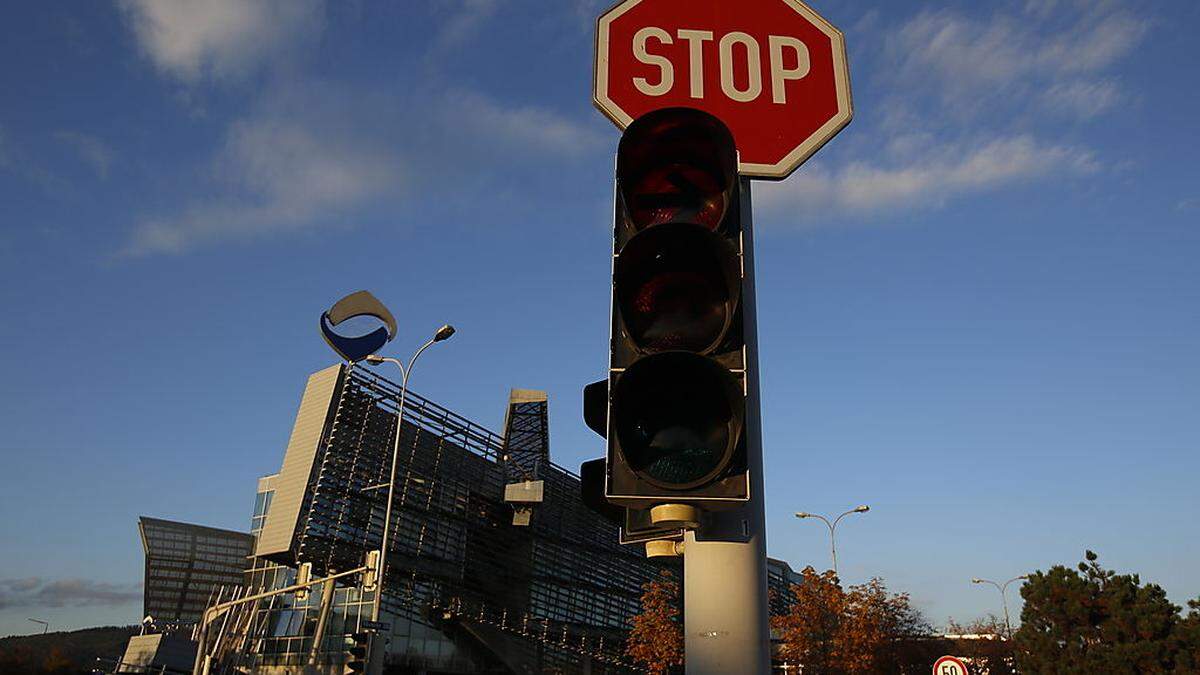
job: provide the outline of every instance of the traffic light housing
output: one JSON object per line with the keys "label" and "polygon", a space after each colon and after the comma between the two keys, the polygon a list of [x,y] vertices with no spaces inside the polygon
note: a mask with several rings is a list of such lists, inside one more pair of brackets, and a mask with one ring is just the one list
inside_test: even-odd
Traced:
{"label": "traffic light housing", "polygon": [[367,672],[370,654],[371,633],[364,631],[349,634],[350,645],[347,649],[347,659],[345,663],[344,673],[348,675],[355,675]]}
{"label": "traffic light housing", "polygon": [[374,549],[367,552],[364,565],[366,568],[362,574],[362,592],[371,592],[376,590],[380,575],[381,549]]}
{"label": "traffic light housing", "polygon": [[[300,585],[309,584],[311,580],[312,566],[311,562],[300,563],[297,569],[295,585]],[[295,591],[295,597],[297,601],[303,602],[308,600],[310,593],[310,589],[306,586]]]}
{"label": "traffic light housing", "polygon": [[616,169],[609,378],[585,388],[585,421],[607,439],[605,498],[609,503],[631,509],[649,509],[670,504],[716,510],[741,505],[750,499],[746,451],[746,334],[743,307],[742,191],[732,134],[717,118],[692,108],[669,108],[651,112],[629,124],[619,144]]}

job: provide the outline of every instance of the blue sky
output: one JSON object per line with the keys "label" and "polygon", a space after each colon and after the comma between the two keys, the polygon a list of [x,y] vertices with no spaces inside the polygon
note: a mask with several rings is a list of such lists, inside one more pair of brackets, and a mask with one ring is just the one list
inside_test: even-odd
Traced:
{"label": "blue sky", "polygon": [[[413,389],[498,429],[510,386],[549,390],[553,457],[567,467],[604,452],[579,415],[580,389],[605,369],[611,166],[618,131],[590,106],[591,32],[604,0],[416,0],[400,3],[291,0],[184,2],[124,0],[8,6],[0,27],[0,341],[0,514],[0,635],[38,631],[25,617],[45,618],[57,629],[138,620],[142,557],[134,523],[140,514],[246,529],[257,476],[277,470],[305,377],[333,360],[315,331],[319,312],[344,293],[367,287],[392,307],[402,328],[396,349],[405,354],[445,321],[460,333],[422,358]],[[1000,611],[995,591],[970,585],[970,577],[1006,578],[1099,551],[1103,563],[1161,584],[1177,604],[1200,594],[1200,452],[1200,162],[1200,101],[1194,83],[1200,6],[1189,2],[1020,1],[987,3],[847,1],[813,3],[848,36],[856,120],[789,180],[755,188],[769,551],[799,567],[828,565],[826,536],[821,524],[792,518],[794,510],[836,513],[865,501],[873,510],[839,527],[839,567],[850,583],[880,575],[939,622]]]}

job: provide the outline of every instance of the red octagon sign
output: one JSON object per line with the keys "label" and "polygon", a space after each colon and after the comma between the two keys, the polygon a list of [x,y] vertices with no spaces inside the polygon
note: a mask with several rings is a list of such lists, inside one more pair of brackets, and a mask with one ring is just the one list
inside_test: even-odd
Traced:
{"label": "red octagon sign", "polygon": [[717,116],[732,130],[739,152],[739,170],[743,175],[777,179],[786,177],[850,122],[853,115],[843,34],[800,0],[623,0],[598,19],[593,96],[596,106],[623,129],[639,116],[656,109],[679,106],[697,108]]}

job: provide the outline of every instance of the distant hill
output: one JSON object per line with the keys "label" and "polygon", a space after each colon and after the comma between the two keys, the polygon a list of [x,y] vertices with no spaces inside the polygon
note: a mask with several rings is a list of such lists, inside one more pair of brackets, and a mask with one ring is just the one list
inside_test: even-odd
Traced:
{"label": "distant hill", "polygon": [[0,672],[4,675],[69,675],[90,673],[98,656],[107,660],[119,658],[123,653],[129,637],[139,632],[139,626],[107,626],[72,631],[0,638]]}

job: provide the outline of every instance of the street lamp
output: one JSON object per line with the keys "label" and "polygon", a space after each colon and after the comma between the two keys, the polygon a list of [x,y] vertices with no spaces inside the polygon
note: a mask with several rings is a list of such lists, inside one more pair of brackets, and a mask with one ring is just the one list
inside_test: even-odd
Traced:
{"label": "street lamp", "polygon": [[43,635],[48,631],[49,623],[43,620],[32,618],[27,618],[28,621],[43,625]]}
{"label": "street lamp", "polygon": [[387,498],[384,525],[378,567],[378,579],[372,606],[372,622],[379,622],[381,603],[386,581],[387,556],[390,538],[390,524],[393,507],[393,496],[401,437],[403,413],[407,391],[408,381],[415,363],[419,356],[434,343],[443,341],[451,337],[456,332],[452,325],[446,324],[439,328],[434,335],[415,352],[406,366],[399,359],[372,354],[365,357],[366,361],[374,366],[387,362],[393,363],[400,369],[402,378],[398,403],[397,420],[394,436],[389,480],[387,484]]}
{"label": "street lamp", "polygon": [[835,538],[835,530],[838,523],[845,516],[855,513],[864,513],[870,510],[870,507],[866,505],[860,505],[838,516],[832,522],[824,516],[817,514],[802,512],[795,513],[795,517],[800,519],[811,518],[817,518],[823,521],[827,526],[830,532],[831,548],[833,570],[837,575],[837,562]]}
{"label": "street lamp", "polygon": [[1012,633],[1006,597],[1006,590],[1008,585],[1015,581],[1028,579],[1028,575],[1021,575],[1010,579],[1001,584],[991,580],[979,578],[971,578],[972,584],[989,584],[997,588],[1001,595],[1005,621],[1006,631],[1006,638],[1011,639]]}

